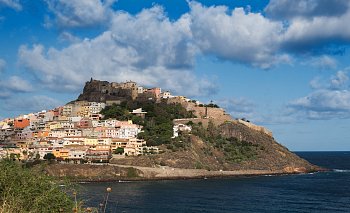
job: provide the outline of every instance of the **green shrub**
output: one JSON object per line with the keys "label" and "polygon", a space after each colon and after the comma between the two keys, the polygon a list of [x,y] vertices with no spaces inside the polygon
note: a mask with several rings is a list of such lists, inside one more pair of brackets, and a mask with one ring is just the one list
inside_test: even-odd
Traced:
{"label": "green shrub", "polygon": [[139,177],[139,176],[136,169],[132,167],[128,167],[130,168],[127,168],[127,177],[130,178],[134,178]]}
{"label": "green shrub", "polygon": [[59,211],[67,212],[71,212],[74,204],[71,198],[67,194],[64,189],[57,184],[55,180],[39,172],[34,172],[27,168],[23,168],[21,165],[9,160],[2,160],[0,163],[0,205],[0,212],[16,212],[20,213],[25,212],[61,212]]}
{"label": "green shrub", "polygon": [[[202,125],[194,124],[193,126],[192,133],[197,136],[201,138],[205,142],[213,144],[213,146],[223,152],[227,161],[234,162],[239,162],[248,160],[253,159],[257,156],[259,150],[263,150],[263,147],[249,142],[232,137],[228,138],[223,137],[217,127],[210,121],[206,130]],[[204,150],[204,154],[210,155],[211,152],[208,150]]]}

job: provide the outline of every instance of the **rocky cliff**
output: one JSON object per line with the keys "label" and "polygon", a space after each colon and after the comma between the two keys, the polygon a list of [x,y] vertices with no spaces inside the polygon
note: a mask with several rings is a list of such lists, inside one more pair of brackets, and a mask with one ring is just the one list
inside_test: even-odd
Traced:
{"label": "rocky cliff", "polygon": [[118,102],[135,99],[137,94],[137,86],[135,82],[117,83],[111,83],[107,81],[103,81],[95,80],[91,79],[90,81],[85,84],[82,95],[80,94],[77,100],[80,101],[101,102],[112,101],[120,101]]}
{"label": "rocky cliff", "polygon": [[[173,168],[194,169],[204,169],[210,171],[242,171],[253,170],[270,171],[273,173],[302,173],[323,170],[319,167],[311,164],[305,160],[299,157],[280,144],[275,141],[274,138],[260,131],[254,130],[242,124],[235,122],[227,122],[217,127],[218,134],[227,139],[231,139],[228,143],[236,144],[243,140],[246,145],[242,146],[228,146],[220,147],[220,144],[215,141],[207,141],[193,134],[189,135],[189,140],[182,142],[184,147],[177,150],[170,150],[165,146],[162,148],[167,151],[163,154],[146,156],[128,157],[121,159],[112,159],[111,163],[122,165],[138,166],[145,167],[151,167],[168,166]],[[241,156],[241,158],[235,158],[235,156]],[[233,147],[233,151],[228,150]]]}

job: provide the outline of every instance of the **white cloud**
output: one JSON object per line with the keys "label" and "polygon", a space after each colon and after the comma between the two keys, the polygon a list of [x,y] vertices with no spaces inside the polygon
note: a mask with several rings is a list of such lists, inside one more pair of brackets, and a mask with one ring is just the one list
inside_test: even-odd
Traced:
{"label": "white cloud", "polygon": [[336,75],[331,77],[328,83],[323,85],[323,84],[319,82],[316,84],[315,91],[306,96],[290,102],[287,106],[291,109],[290,113],[305,117],[311,119],[321,119],[344,118],[350,118],[350,101],[349,78],[346,72],[342,71],[338,71]]}
{"label": "white cloud", "polygon": [[4,101],[3,108],[6,110],[16,111],[35,112],[39,111],[52,109],[56,107],[61,106],[63,103],[60,101],[50,97],[41,95],[38,95],[34,96],[18,98],[13,98],[7,99]]}
{"label": "white cloud", "polygon": [[5,60],[0,58],[0,73],[1,73],[5,70],[6,64],[7,64]]}
{"label": "white cloud", "polygon": [[287,50],[300,51],[305,51],[309,52],[316,48],[321,48],[333,43],[346,43],[350,42],[350,30],[347,23],[350,18],[350,12],[349,12],[339,17],[316,17],[312,19],[296,19],[291,22],[283,38],[284,42],[284,46]]}
{"label": "white cloud", "polygon": [[205,79],[199,79],[192,72],[195,54],[195,50],[189,41],[191,36],[188,17],[184,16],[172,23],[164,14],[163,10],[156,6],[135,16],[125,13],[116,13],[113,17],[111,28],[92,40],[88,39],[71,44],[67,47],[60,50],[53,48],[46,49],[41,45],[35,45],[31,48],[26,46],[21,46],[19,50],[19,57],[20,63],[37,76],[45,86],[53,90],[80,90],[86,80],[90,79],[90,77],[112,81],[118,81],[133,80],[147,86],[153,86],[158,85],[163,87],[188,96],[203,95],[214,92],[216,88],[212,82]]}
{"label": "white cloud", "polygon": [[[328,50],[335,43],[335,50],[342,44],[348,44],[350,40],[350,30],[347,26],[347,22],[350,18],[349,2],[344,0],[327,1],[321,0],[271,1],[265,10],[268,15],[275,14],[273,20],[261,13],[253,13],[242,8],[229,9],[225,6],[216,6],[206,7],[197,2],[189,1],[190,11],[175,21],[169,21],[161,7],[155,6],[149,9],[145,9],[137,15],[131,15],[125,12],[111,10],[111,6],[116,0],[103,1],[99,0],[75,1],[61,0],[57,1],[47,0],[50,9],[55,14],[54,18],[61,27],[83,27],[104,25],[112,34],[116,43],[120,46],[133,50],[135,55],[140,56],[133,65],[141,67],[154,63],[159,64],[166,61],[163,65],[167,67],[192,66],[196,54],[211,55],[220,59],[236,62],[265,69],[270,68],[279,63],[291,63],[292,57],[305,54],[311,57],[310,63],[314,66],[321,66],[325,68],[336,66],[334,61],[328,56],[319,56],[319,60],[312,56],[319,55],[319,50]],[[61,39],[78,41],[79,39],[66,31],[59,35]],[[280,14],[288,13],[291,19],[285,22]],[[143,53],[150,57],[142,57]],[[52,24],[49,19],[46,24]],[[169,40],[165,41],[167,36]]]}
{"label": "white cloud", "polygon": [[191,9],[190,13],[192,21],[191,28],[195,42],[202,51],[207,54],[212,54],[219,58],[253,65],[262,68],[269,68],[276,63],[289,61],[289,57],[285,54],[276,54],[279,52],[280,38],[284,31],[283,23],[279,22],[275,22],[265,18],[261,13],[246,13],[243,8],[236,8],[230,12],[226,6],[211,7],[207,8],[196,2],[190,2]]}
{"label": "white cloud", "polygon": [[33,90],[33,88],[31,84],[27,81],[18,76],[12,76],[8,79],[2,80],[0,81],[0,85],[3,89],[4,94],[8,93],[7,92],[7,91],[12,92],[29,92]]}
{"label": "white cloud", "polygon": [[81,39],[79,37],[75,36],[69,32],[65,31],[61,33],[60,34],[58,38],[59,40],[63,42],[76,43],[81,41]]}
{"label": "white cloud", "polygon": [[326,52],[336,54],[341,50],[340,46],[349,44],[350,40],[350,30],[347,26],[350,18],[350,1],[346,0],[335,0],[331,1],[327,0],[295,0],[291,1],[287,0],[271,0],[265,10],[267,17],[271,18],[272,17],[274,21],[284,22],[285,26],[285,31],[281,38],[281,50],[283,51],[297,54],[304,53],[315,55]]}
{"label": "white cloud", "polygon": [[0,99],[5,99],[11,96],[11,93],[7,90],[3,90],[1,91],[0,92]]}
{"label": "white cloud", "polygon": [[309,95],[296,100],[290,103],[289,107],[293,108],[298,113],[300,113],[310,119],[321,119],[344,118],[350,118],[350,91],[346,90],[338,91],[340,90],[320,90],[309,94]]}
{"label": "white cloud", "polygon": [[194,63],[195,49],[191,42],[190,43],[192,36],[190,28],[190,19],[187,14],[172,23],[167,16],[166,18],[162,7],[156,6],[152,8],[144,10],[135,16],[125,13],[119,12],[113,16],[111,28],[113,38],[121,46],[126,46],[133,49],[139,57],[136,66],[144,67],[145,66],[159,65],[173,68],[192,67]]}
{"label": "white cloud", "polygon": [[330,81],[330,89],[338,90],[342,89],[346,89],[348,88],[348,84],[349,78],[346,72],[344,71],[338,71],[335,76],[332,77]]}
{"label": "white cloud", "polygon": [[18,11],[22,10],[22,7],[20,3],[19,4],[19,0],[0,0],[0,9],[3,5],[3,7],[9,7],[13,9]]}
{"label": "white cloud", "polygon": [[324,70],[325,69],[336,69],[337,67],[337,62],[334,58],[327,55],[323,55],[318,57],[314,57],[307,63],[310,63],[313,67]]}
{"label": "white cloud", "polygon": [[336,90],[338,90],[347,89],[349,86],[349,82],[348,84],[349,79],[348,74],[349,68],[346,68],[346,69],[338,71],[335,75],[331,76],[329,79],[325,79],[318,76],[311,80],[310,83],[311,88],[316,89]]}
{"label": "white cloud", "polygon": [[305,18],[311,18],[317,16],[338,16],[343,14],[348,11],[349,5],[349,0],[331,0],[333,1],[325,0],[271,0],[265,9],[268,17],[279,19],[288,19],[304,17]]}
{"label": "white cloud", "polygon": [[46,0],[50,10],[55,14],[57,22],[60,26],[64,28],[66,27],[70,28],[75,27],[88,27],[93,26],[97,24],[101,24],[106,21],[107,21],[110,16],[112,12],[111,7],[116,0],[85,0],[81,1],[69,0]]}

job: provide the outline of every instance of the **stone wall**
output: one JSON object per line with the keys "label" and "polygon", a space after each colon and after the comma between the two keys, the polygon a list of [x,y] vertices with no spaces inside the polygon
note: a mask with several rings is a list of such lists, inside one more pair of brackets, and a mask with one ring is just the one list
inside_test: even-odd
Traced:
{"label": "stone wall", "polygon": [[242,124],[250,128],[251,129],[264,133],[272,137],[273,137],[272,131],[271,131],[266,128],[262,126],[259,126],[249,122],[244,121],[240,119],[238,119],[237,122]]}

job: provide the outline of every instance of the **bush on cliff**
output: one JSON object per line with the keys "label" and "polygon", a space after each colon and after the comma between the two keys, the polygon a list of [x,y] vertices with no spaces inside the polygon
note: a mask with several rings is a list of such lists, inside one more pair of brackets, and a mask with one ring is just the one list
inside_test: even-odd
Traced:
{"label": "bush on cliff", "polygon": [[223,152],[226,160],[230,162],[237,163],[243,161],[254,159],[258,155],[258,151],[262,149],[260,146],[234,137],[228,138],[223,137],[220,133],[219,129],[211,122],[209,122],[208,127],[204,128],[202,124],[192,124],[192,133],[200,138],[204,141],[213,145],[217,149]]}
{"label": "bush on cliff", "polygon": [[31,212],[71,212],[74,204],[72,200],[53,179],[43,174],[31,170],[27,168],[24,168],[19,164],[9,160],[2,160],[0,163],[0,212],[14,213]]}

